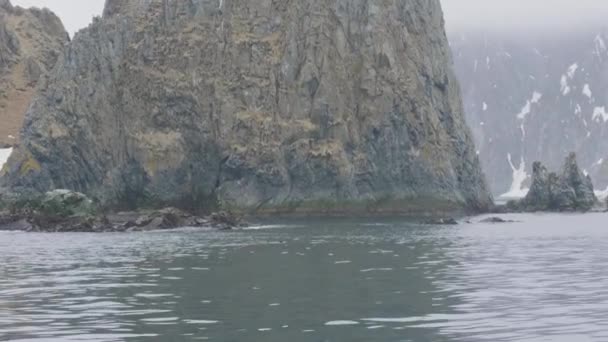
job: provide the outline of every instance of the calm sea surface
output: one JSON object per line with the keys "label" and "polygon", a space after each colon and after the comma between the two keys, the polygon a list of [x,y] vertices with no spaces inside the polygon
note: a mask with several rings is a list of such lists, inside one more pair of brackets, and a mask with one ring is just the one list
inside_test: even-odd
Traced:
{"label": "calm sea surface", "polygon": [[0,341],[262,341],[266,342],[341,341],[608,341],[608,214],[582,215],[525,215],[505,216],[522,222],[511,224],[464,224],[456,227],[422,226],[400,221],[317,220],[280,222],[241,232],[204,232],[187,229],[171,232],[119,234],[46,234],[0,233]]}

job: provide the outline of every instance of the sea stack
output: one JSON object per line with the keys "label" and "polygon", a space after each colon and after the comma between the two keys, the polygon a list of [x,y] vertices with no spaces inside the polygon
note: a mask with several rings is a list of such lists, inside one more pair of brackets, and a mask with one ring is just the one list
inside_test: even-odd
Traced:
{"label": "sea stack", "polygon": [[594,190],[591,178],[583,173],[579,168],[576,161],[576,153],[571,153],[566,159],[560,174],[554,173],[549,173],[545,167],[539,162],[534,162],[533,169],[532,184],[529,193],[518,205],[523,211],[590,211],[598,202]]}
{"label": "sea stack", "polygon": [[107,0],[104,15],[74,37],[50,77],[37,94],[28,113],[20,145],[6,166],[1,184],[15,192],[66,189],[81,192],[111,207],[173,206],[203,209],[219,206],[259,214],[410,214],[486,210],[492,202],[462,110],[460,91],[451,68],[451,59],[439,0],[321,0],[299,1],[233,0],[190,1],[186,0]]}

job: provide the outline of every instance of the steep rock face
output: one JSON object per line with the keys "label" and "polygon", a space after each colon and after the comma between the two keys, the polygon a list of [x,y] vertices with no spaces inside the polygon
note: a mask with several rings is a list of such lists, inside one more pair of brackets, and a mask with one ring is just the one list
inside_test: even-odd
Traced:
{"label": "steep rock face", "polygon": [[542,160],[551,170],[561,167],[563,156],[572,151],[577,152],[580,167],[591,175],[599,189],[607,189],[608,182],[608,30],[582,29],[574,32],[540,32],[523,35],[496,33],[454,33],[450,35],[457,74],[461,84],[468,123],[472,128],[482,163],[492,190],[496,195],[508,192],[515,194],[528,187],[532,170],[532,160]]}
{"label": "steep rock face", "polygon": [[521,208],[526,211],[588,211],[599,202],[594,193],[593,184],[589,175],[585,175],[578,167],[575,153],[571,153],[566,159],[559,175],[555,173],[549,173],[545,167],[539,162],[533,163],[533,169],[532,184],[527,195],[519,204]]}
{"label": "steep rock face", "polygon": [[29,112],[21,146],[10,159],[2,182],[14,190],[67,188],[98,197],[102,202],[114,205],[172,204],[205,207],[213,203],[260,212],[421,212],[437,210],[486,209],[491,201],[463,115],[459,89],[450,69],[450,57],[439,0],[322,0],[300,1],[235,0],[171,1],[107,0],[103,18],[75,36],[45,88],[41,90]]}
{"label": "steep rock face", "polygon": [[26,111],[35,93],[35,89],[41,77],[49,71],[55,64],[64,44],[68,41],[68,36],[60,20],[51,11],[36,9],[25,9],[18,7],[13,7],[9,0],[1,0],[0,6],[0,147],[7,145],[14,145],[18,143],[19,134]]}

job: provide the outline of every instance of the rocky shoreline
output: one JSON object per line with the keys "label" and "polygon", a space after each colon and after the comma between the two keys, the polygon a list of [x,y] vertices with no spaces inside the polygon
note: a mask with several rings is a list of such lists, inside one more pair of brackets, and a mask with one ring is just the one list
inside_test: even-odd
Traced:
{"label": "rocky shoreline", "polygon": [[[26,196],[22,195],[6,196],[0,197],[0,231],[51,232],[87,232],[91,233],[166,230],[189,227],[211,230],[230,230],[242,228],[247,226],[242,217],[236,214],[226,211],[201,216],[181,209],[170,207],[155,210],[149,209],[121,212],[109,212],[99,209],[96,203],[84,194],[67,190],[55,190],[43,194]],[[576,156],[573,152],[567,157],[560,173],[550,172],[539,162],[535,163],[531,189],[524,199],[491,208],[488,213],[498,214],[536,212],[585,212],[606,210],[595,196],[591,178],[579,169],[576,160]],[[455,217],[430,215],[418,222],[429,225],[456,225],[460,222]],[[507,223],[514,222],[495,216],[479,221],[479,223]]]}
{"label": "rocky shoreline", "polygon": [[232,230],[246,227],[247,225],[240,216],[224,211],[202,216],[171,207],[158,210],[142,210],[112,213],[104,213],[95,208],[94,203],[84,195],[79,193],[65,190],[56,190],[39,196],[9,201],[3,205],[4,209],[0,211],[0,231],[49,232],[74,232],[89,233],[167,230],[186,227],[198,228],[210,230]]}

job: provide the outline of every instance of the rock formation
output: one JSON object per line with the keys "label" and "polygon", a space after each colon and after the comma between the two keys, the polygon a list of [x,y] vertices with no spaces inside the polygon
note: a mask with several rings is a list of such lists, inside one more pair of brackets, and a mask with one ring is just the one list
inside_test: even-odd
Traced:
{"label": "rock formation", "polygon": [[553,173],[549,173],[545,167],[539,162],[534,162],[533,169],[532,184],[529,192],[525,198],[516,206],[523,211],[589,211],[599,202],[595,196],[592,182],[590,176],[583,174],[578,167],[575,154],[571,153],[566,159],[560,174]]}
{"label": "rock formation", "polygon": [[17,145],[24,117],[28,107],[35,93],[35,89],[39,81],[55,64],[64,44],[68,41],[68,36],[59,18],[47,9],[25,9],[18,7],[13,7],[9,0],[0,0],[0,143],[0,147]]}
{"label": "rock formation", "polygon": [[561,30],[519,33],[499,31],[475,32],[452,32],[449,37],[454,56],[455,68],[461,85],[467,120],[472,129],[482,164],[492,191],[497,195],[509,192],[516,193],[529,187],[533,161],[540,160],[550,169],[560,169],[564,155],[572,151],[577,153],[580,168],[589,173],[600,191],[608,188],[608,76],[608,30],[604,28],[581,27],[566,33]]}
{"label": "rock formation", "polygon": [[260,213],[420,213],[437,211],[484,210],[492,203],[463,114],[459,88],[450,67],[450,55],[439,0],[312,0],[308,1],[214,0],[195,1],[181,0],[107,0],[104,16],[75,36],[28,112],[21,144],[9,160],[2,183],[13,191],[65,188],[85,193],[110,206],[167,206],[207,208],[217,205]]}

